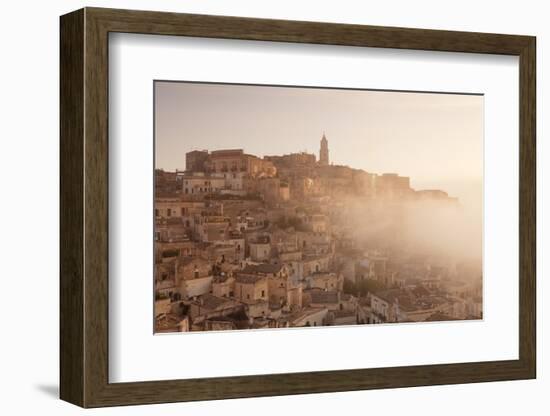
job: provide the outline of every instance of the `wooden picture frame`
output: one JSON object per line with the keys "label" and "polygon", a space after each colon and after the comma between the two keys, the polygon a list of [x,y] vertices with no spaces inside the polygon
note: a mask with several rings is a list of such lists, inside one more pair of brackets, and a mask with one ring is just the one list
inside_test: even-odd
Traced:
{"label": "wooden picture frame", "polygon": [[[535,62],[536,42],[534,37],[524,36],[412,29],[247,18],[91,8],[86,8],[62,16],[60,20],[60,61],[61,73],[60,108],[61,162],[60,169],[61,205],[60,218],[60,395],[62,399],[83,407],[93,407],[297,394],[523,379],[536,378],[536,275],[536,237]],[[108,36],[111,32],[304,43],[491,54],[519,56],[520,183],[519,232],[519,359],[515,360],[298,373],[126,383],[110,383],[108,377],[108,101]]]}

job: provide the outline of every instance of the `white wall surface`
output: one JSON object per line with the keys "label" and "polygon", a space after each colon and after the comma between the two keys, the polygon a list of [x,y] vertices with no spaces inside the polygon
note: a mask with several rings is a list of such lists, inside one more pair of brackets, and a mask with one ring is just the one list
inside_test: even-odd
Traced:
{"label": "white wall surface", "polygon": [[58,122],[59,54],[58,16],[84,6],[95,6],[286,19],[537,35],[538,61],[538,211],[538,305],[539,355],[537,380],[330,394],[323,394],[91,410],[87,414],[117,415],[190,414],[196,415],[237,414],[287,415],[313,412],[317,415],[332,415],[344,412],[372,414],[446,415],[515,414],[545,415],[549,413],[550,365],[545,353],[549,330],[543,331],[548,310],[543,303],[550,300],[549,286],[544,280],[542,243],[550,230],[540,214],[549,206],[542,192],[550,171],[542,166],[550,162],[550,147],[543,127],[546,102],[550,95],[546,74],[550,69],[544,65],[550,54],[550,29],[545,2],[539,1],[379,1],[375,2],[361,1],[238,0],[222,2],[211,0],[176,1],[81,1],[53,0],[48,2],[30,1],[4,2],[0,18],[2,60],[0,64],[1,83],[0,108],[1,131],[0,174],[3,199],[0,205],[1,277],[0,315],[1,319],[0,368],[0,413],[5,414],[40,414],[73,415],[84,411],[58,399],[58,182]]}

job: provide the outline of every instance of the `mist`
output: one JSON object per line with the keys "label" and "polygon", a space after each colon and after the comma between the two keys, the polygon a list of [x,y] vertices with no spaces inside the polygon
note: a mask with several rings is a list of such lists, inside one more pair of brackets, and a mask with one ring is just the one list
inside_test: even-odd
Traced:
{"label": "mist", "polygon": [[360,197],[349,197],[344,200],[345,212],[341,221],[364,249],[379,248],[404,255],[413,256],[427,256],[444,259],[453,263],[466,261],[481,264],[482,256],[483,227],[482,220],[482,184],[467,183],[463,188],[460,198],[439,200],[366,200]]}

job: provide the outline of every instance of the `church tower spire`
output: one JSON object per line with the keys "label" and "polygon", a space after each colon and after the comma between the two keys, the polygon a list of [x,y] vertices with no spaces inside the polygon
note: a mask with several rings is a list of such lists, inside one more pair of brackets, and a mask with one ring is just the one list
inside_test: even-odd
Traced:
{"label": "church tower spire", "polygon": [[325,166],[329,165],[329,158],[328,139],[327,141],[324,131],[323,134],[322,138],[320,142],[319,163],[320,165]]}

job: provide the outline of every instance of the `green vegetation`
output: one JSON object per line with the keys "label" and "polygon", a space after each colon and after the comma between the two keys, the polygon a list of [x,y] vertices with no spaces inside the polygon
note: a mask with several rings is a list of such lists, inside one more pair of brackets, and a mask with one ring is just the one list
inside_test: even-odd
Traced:
{"label": "green vegetation", "polygon": [[344,282],[343,289],[344,293],[352,294],[356,296],[364,296],[369,292],[374,293],[388,288],[382,283],[376,280],[370,279],[365,279],[357,281],[354,283],[346,279]]}

